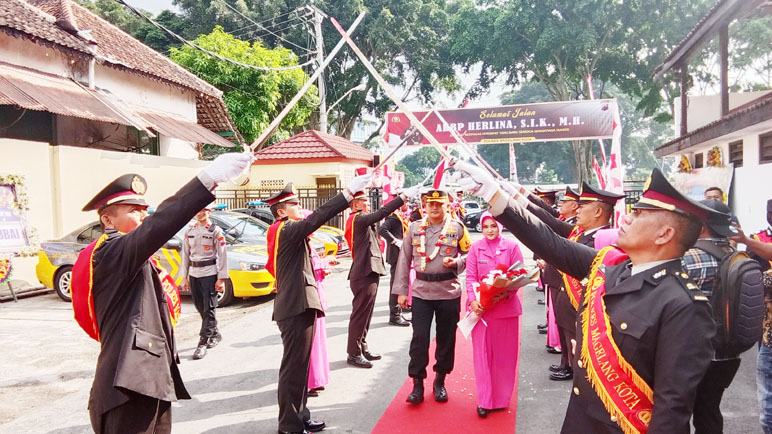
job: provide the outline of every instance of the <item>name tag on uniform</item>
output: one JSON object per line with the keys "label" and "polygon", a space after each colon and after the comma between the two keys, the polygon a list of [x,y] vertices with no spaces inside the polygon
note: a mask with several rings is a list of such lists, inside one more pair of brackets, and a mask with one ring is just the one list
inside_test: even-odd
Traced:
{"label": "name tag on uniform", "polygon": [[478,260],[478,263],[483,264],[487,264],[488,262],[488,260]]}

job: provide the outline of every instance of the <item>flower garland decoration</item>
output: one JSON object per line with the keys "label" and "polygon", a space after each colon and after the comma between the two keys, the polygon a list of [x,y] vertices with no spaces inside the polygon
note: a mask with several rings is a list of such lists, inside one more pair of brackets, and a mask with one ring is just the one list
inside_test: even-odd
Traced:
{"label": "flower garland decoration", "polygon": [[[14,210],[24,216],[30,210],[29,205],[29,199],[27,195],[24,176],[15,174],[0,174],[0,185],[13,185],[16,193],[16,201],[14,204]],[[22,248],[20,251],[14,252],[18,255],[23,257],[36,256],[39,250],[38,235],[36,228],[27,225],[27,235],[29,242],[29,246]]]}
{"label": "flower garland decoration", "polygon": [[427,261],[431,261],[436,257],[440,250],[440,247],[447,238],[447,232],[452,219],[447,216],[445,216],[443,227],[436,243],[434,251],[427,257],[426,242],[426,230],[429,226],[428,217],[422,218],[419,228],[419,244],[417,248],[417,251],[421,257],[420,265],[421,271],[425,270]]}
{"label": "flower garland decoration", "polygon": [[682,155],[681,158],[678,168],[678,171],[682,173],[690,173],[692,170],[692,168],[688,158],[686,155]]}
{"label": "flower garland decoration", "polygon": [[0,260],[0,284],[4,283],[11,277],[12,267],[11,259],[8,257],[2,257]]}
{"label": "flower garland decoration", "polygon": [[722,155],[720,147],[715,146],[709,150],[707,154],[708,159],[707,160],[707,165],[713,167],[723,167],[722,160]]}

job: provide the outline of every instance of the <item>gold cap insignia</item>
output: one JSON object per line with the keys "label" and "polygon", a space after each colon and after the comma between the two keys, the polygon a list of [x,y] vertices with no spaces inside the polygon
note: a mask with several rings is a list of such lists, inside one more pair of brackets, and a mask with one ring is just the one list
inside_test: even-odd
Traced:
{"label": "gold cap insignia", "polygon": [[134,176],[134,177],[131,184],[132,191],[140,195],[144,195],[146,191],[146,186],[145,184],[139,176]]}
{"label": "gold cap insignia", "polygon": [[432,193],[432,197],[439,197],[439,192],[435,191]]}

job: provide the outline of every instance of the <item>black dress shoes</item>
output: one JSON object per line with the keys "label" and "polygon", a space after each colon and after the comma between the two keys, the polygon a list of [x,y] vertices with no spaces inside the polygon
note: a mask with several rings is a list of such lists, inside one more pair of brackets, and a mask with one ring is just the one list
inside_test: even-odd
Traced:
{"label": "black dress shoes", "polygon": [[349,355],[347,359],[347,364],[353,366],[361,368],[372,368],[373,364],[360,354],[360,355],[353,356]]}
{"label": "black dress shoes", "polygon": [[402,312],[405,313],[411,313],[412,311],[412,306],[408,305],[410,306],[404,307],[402,308]]}
{"label": "black dress shoes", "polygon": [[562,366],[558,364],[553,364],[548,367],[550,372],[557,372],[565,370],[566,369]]}
{"label": "black dress shoes", "polygon": [[544,299],[538,299],[537,302],[537,304],[542,305],[546,304],[545,303]]}
{"label": "black dress shoes", "polygon": [[390,319],[388,323],[391,325],[405,327],[410,326],[411,323],[405,319],[400,315],[399,316],[391,318]]}
{"label": "black dress shoes", "polygon": [[381,355],[376,353],[372,353],[367,350],[362,350],[362,354],[367,361],[373,361],[382,359]]}
{"label": "black dress shoes", "polygon": [[557,347],[547,346],[547,352],[551,354],[560,354],[562,353],[561,349],[555,348]]}
{"label": "black dress shoes", "polygon": [[306,431],[311,432],[318,432],[323,430],[326,426],[325,422],[321,421],[315,421],[310,419],[304,422],[304,423]]}
{"label": "black dress shoes", "polygon": [[206,344],[207,348],[211,348],[210,349],[215,347],[220,343],[222,339],[222,335],[218,332],[216,332],[216,334],[210,337],[207,342]]}
{"label": "black dress shoes", "polygon": [[537,327],[539,334],[547,334],[548,330],[548,326],[545,324],[541,324],[537,325]]}
{"label": "black dress shoes", "polygon": [[293,432],[278,430],[278,434],[310,434],[310,432],[306,430],[301,431]]}
{"label": "black dress shoes", "polygon": [[433,384],[433,390],[435,401],[440,402],[448,402],[448,396],[447,391],[444,385],[445,374],[437,373],[436,377]]}
{"label": "black dress shoes", "polygon": [[572,380],[573,376],[573,371],[569,368],[570,369],[565,369],[561,371],[555,372],[551,374],[550,373],[549,379],[555,381],[563,381]]}
{"label": "black dress shoes", "polygon": [[193,359],[196,360],[202,359],[207,353],[207,344],[203,344],[198,346],[193,355]]}
{"label": "black dress shoes", "polygon": [[424,390],[423,379],[413,378],[414,385],[412,391],[409,395],[406,400],[408,403],[415,404],[419,404],[423,402],[424,398]]}
{"label": "black dress shoes", "polygon": [[480,418],[486,418],[488,414],[488,410],[481,407],[477,407],[477,413]]}

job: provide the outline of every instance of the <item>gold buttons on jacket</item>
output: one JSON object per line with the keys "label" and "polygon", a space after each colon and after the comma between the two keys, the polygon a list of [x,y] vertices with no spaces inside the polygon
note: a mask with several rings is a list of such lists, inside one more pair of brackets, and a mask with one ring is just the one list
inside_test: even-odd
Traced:
{"label": "gold buttons on jacket", "polygon": [[620,325],[621,330],[625,330],[629,327],[628,326],[626,322],[622,322]]}
{"label": "gold buttons on jacket", "polygon": [[580,360],[577,361],[577,365],[579,368],[583,368],[583,362]]}
{"label": "gold buttons on jacket", "polygon": [[575,395],[579,395],[580,393],[580,392],[578,387],[574,387],[573,390],[573,392]]}
{"label": "gold buttons on jacket", "polygon": [[613,415],[610,418],[610,419],[612,422],[616,422],[617,421],[617,417]]}
{"label": "gold buttons on jacket", "polygon": [[152,342],[148,342],[148,348],[152,348]]}

